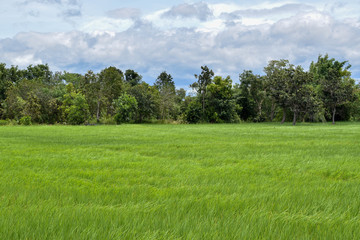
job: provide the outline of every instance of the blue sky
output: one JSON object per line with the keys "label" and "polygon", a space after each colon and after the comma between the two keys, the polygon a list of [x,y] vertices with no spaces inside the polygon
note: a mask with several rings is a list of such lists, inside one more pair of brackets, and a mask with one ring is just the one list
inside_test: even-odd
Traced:
{"label": "blue sky", "polygon": [[353,77],[360,80],[360,1],[285,1],[281,0],[271,1],[246,0],[240,1],[181,1],[109,0],[23,0],[6,1],[0,0],[1,5],[0,12],[0,62],[24,68],[30,64],[48,63],[53,71],[66,71],[83,73],[91,69],[96,72],[108,66],[115,66],[123,70],[130,68],[139,72],[147,82],[152,83],[160,73],[165,70],[173,76],[177,86],[187,88],[195,79],[192,75],[199,73],[201,65],[207,65],[214,70],[216,75],[231,76],[234,83],[238,82],[238,76],[244,69],[250,69],[257,73],[261,74],[268,61],[274,59],[289,59],[291,63],[302,66],[307,69],[311,61],[316,60],[319,54],[327,54],[339,60],[348,60],[352,66]]}

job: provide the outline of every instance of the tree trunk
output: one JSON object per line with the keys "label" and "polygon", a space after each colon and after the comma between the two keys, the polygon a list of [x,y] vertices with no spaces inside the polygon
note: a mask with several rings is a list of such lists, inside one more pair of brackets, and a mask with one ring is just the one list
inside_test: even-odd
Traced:
{"label": "tree trunk", "polygon": [[334,107],[333,112],[332,120],[332,124],[335,124],[335,117],[336,111],[336,107]]}
{"label": "tree trunk", "polygon": [[259,117],[263,116],[262,115],[262,102],[264,101],[260,101],[260,103],[258,103],[258,105]]}
{"label": "tree trunk", "polygon": [[99,119],[100,115],[100,102],[98,99],[97,104],[97,110],[96,115],[98,124],[100,121]]}
{"label": "tree trunk", "polygon": [[293,122],[293,126],[297,125],[296,124],[297,117],[297,113],[298,112],[294,111]]}
{"label": "tree trunk", "polygon": [[202,104],[203,116],[204,118],[205,112],[205,95],[203,92],[202,99]]}
{"label": "tree trunk", "polygon": [[282,124],[285,122],[286,118],[286,111],[287,110],[283,109],[283,117],[281,123]]}
{"label": "tree trunk", "polygon": [[276,103],[272,102],[271,111],[270,119],[272,123],[274,118],[275,112],[275,104]]}

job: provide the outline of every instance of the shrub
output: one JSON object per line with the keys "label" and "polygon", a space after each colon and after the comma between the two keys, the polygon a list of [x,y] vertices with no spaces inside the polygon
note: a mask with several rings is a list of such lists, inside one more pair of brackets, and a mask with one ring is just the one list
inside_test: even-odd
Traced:
{"label": "shrub", "polygon": [[123,94],[116,100],[115,100],[113,104],[114,104],[116,113],[115,114],[114,119],[118,125],[119,124],[129,122],[133,120],[138,108],[138,104],[136,98],[127,94]]}
{"label": "shrub", "polygon": [[188,106],[185,113],[185,117],[187,122],[190,123],[196,123],[200,122],[202,114],[202,107],[200,102],[196,101],[192,101]]}
{"label": "shrub", "polygon": [[113,116],[109,115],[105,115],[100,118],[100,122],[101,124],[110,125],[116,125],[116,121],[115,121]]}
{"label": "shrub", "polygon": [[0,126],[4,126],[9,124],[10,123],[6,120],[0,120]]}
{"label": "shrub", "polygon": [[30,116],[25,116],[20,119],[20,124],[23,125],[28,126],[32,124],[32,120]]}

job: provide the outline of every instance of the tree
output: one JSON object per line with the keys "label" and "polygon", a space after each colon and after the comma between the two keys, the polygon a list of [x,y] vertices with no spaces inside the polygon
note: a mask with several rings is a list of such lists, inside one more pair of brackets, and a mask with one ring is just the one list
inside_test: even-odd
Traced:
{"label": "tree", "polygon": [[125,82],[129,83],[132,87],[133,86],[140,84],[142,79],[142,76],[140,75],[136,72],[133,70],[129,69],[125,71]]}
{"label": "tree", "polygon": [[37,79],[41,81],[42,83],[47,84],[51,84],[52,77],[52,73],[50,70],[48,65],[46,64],[39,64],[39,65],[32,66],[34,65],[30,65],[26,68],[28,69],[24,71],[24,78],[28,79],[29,80]]}
{"label": "tree", "polygon": [[5,101],[7,97],[7,92],[18,82],[23,79],[23,71],[18,70],[18,67],[12,66],[10,68],[6,68],[6,64],[4,63],[0,63],[0,119],[5,118],[7,105],[6,101]]}
{"label": "tree", "polygon": [[207,86],[212,83],[212,79],[214,76],[214,72],[211,70],[206,66],[201,66],[201,70],[202,70],[200,75],[195,74],[194,76],[198,80],[189,86],[195,89],[200,96],[202,100],[202,111],[203,119],[205,116],[205,98],[207,91]]}
{"label": "tree", "polygon": [[108,67],[101,71],[98,78],[100,85],[100,94],[104,101],[104,105],[106,112],[109,116],[113,114],[113,107],[112,102],[116,99],[122,94],[124,77],[123,72],[115,67]]}
{"label": "tree", "polygon": [[158,106],[157,96],[158,90],[155,88],[144,82],[142,82],[130,88],[129,88],[127,93],[135,97],[137,101],[138,105],[138,108],[136,116],[136,122],[142,122],[146,120],[150,120],[158,115],[158,111],[159,107]]}
{"label": "tree", "polygon": [[259,76],[254,74],[251,70],[246,70],[241,74],[239,75],[240,83],[239,90],[240,88],[240,97],[239,101],[242,107],[241,116],[246,121],[250,116],[256,121],[264,121],[263,112],[263,106],[265,101],[267,97],[266,94],[266,90],[264,77]]}
{"label": "tree", "polygon": [[22,111],[22,116],[30,116],[32,120],[39,123],[43,122],[43,120],[41,117],[42,108],[40,100],[35,92],[31,91],[32,92],[29,92]]}
{"label": "tree", "polygon": [[66,85],[67,84],[71,83],[74,87],[76,90],[80,90],[85,91],[83,90],[85,87],[85,80],[83,75],[77,73],[73,73],[67,72],[66,71],[60,75],[59,78],[63,83],[64,81]]}
{"label": "tree", "polygon": [[175,91],[175,84],[173,80],[172,76],[164,71],[158,77],[154,85],[159,91],[160,97],[159,95],[159,100],[160,116],[162,120],[164,120],[170,116],[174,118],[176,114],[175,99],[176,98]]}
{"label": "tree", "polygon": [[287,69],[288,73],[288,78],[286,82],[287,92],[287,99],[288,105],[290,109],[293,113],[293,125],[296,125],[297,118],[300,113],[308,114],[312,115],[319,111],[321,107],[321,102],[318,97],[317,93],[313,87],[313,80],[312,75],[307,72],[305,72],[301,66],[296,67],[291,66]]}
{"label": "tree", "polygon": [[10,81],[8,79],[8,71],[6,67],[6,64],[2,63],[0,65],[0,102],[6,99],[6,92],[7,90],[10,86]]}
{"label": "tree", "polygon": [[188,123],[196,123],[200,122],[201,118],[202,110],[202,106],[200,102],[199,102],[197,98],[191,98],[191,100],[188,104],[185,111],[185,118]]}
{"label": "tree", "polygon": [[358,84],[357,86],[356,84],[355,95],[355,99],[351,104],[351,114],[352,120],[360,121],[360,84]]}
{"label": "tree", "polygon": [[176,91],[176,101],[179,105],[180,104],[184,101],[185,101],[186,95],[186,90],[182,88],[178,89]]}
{"label": "tree", "polygon": [[74,87],[71,83],[66,86],[66,92],[67,92],[64,96],[63,104],[62,104],[61,108],[63,112],[63,116],[66,123],[74,125],[79,125],[84,123],[88,120],[89,114],[89,107],[87,103],[84,95],[80,93],[75,91]]}
{"label": "tree", "polygon": [[207,118],[212,122],[234,122],[238,121],[238,117],[236,113],[236,105],[232,93],[232,81],[229,75],[225,79],[220,76],[216,76],[211,84],[208,85],[208,89],[209,95],[207,110]]}
{"label": "tree", "polygon": [[288,60],[273,60],[269,62],[268,66],[263,69],[266,74],[265,78],[269,96],[283,109],[283,117],[281,122],[282,124],[285,122],[286,114],[286,110],[288,106],[288,93],[287,82],[290,77],[291,71],[288,70],[293,67]]}
{"label": "tree", "polygon": [[170,89],[175,93],[175,84],[173,80],[173,77],[165,71],[163,71],[157,78],[155,82],[154,86],[159,89],[160,92],[163,89],[169,88]]}
{"label": "tree", "polygon": [[6,117],[19,120],[23,116],[30,116],[34,122],[41,123],[54,123],[61,120],[58,108],[60,100],[64,94],[64,89],[62,89],[62,85],[50,86],[43,83],[37,79],[27,80],[29,79],[22,79],[8,89],[6,93],[7,98],[4,102],[4,113]]}
{"label": "tree", "polygon": [[97,122],[99,122],[102,115],[114,115],[113,101],[120,96],[124,89],[124,76],[121,70],[120,70],[115,67],[109,67],[104,69],[98,74],[96,74],[92,71],[88,71],[85,75],[84,79],[81,84],[81,91],[85,94],[89,107],[92,116],[96,117]]}
{"label": "tree", "polygon": [[101,88],[101,84],[99,79],[99,75],[90,70],[85,74],[84,79],[84,83],[80,84],[82,85],[81,90],[85,95],[89,106],[89,109],[91,116],[95,116],[98,123],[100,120],[101,111],[103,104],[104,106],[104,98],[102,94]]}
{"label": "tree", "polygon": [[338,107],[354,100],[354,96],[355,82],[351,77],[351,72],[348,70],[352,67],[350,66],[347,61],[340,62],[331,57],[331,60],[327,54],[324,56],[319,55],[317,63],[311,62],[310,70],[314,77],[318,82],[321,87],[322,91],[322,96],[325,106],[327,106],[332,113],[332,123],[335,124],[335,119],[336,111],[337,107]]}
{"label": "tree", "polygon": [[3,111],[4,113],[3,107],[3,103],[6,98],[6,92],[8,88],[9,88],[11,83],[9,81],[7,77],[8,70],[6,68],[6,64],[2,63],[0,65],[0,120],[3,116]]}
{"label": "tree", "polygon": [[135,97],[129,95],[125,93],[124,93],[117,99],[113,102],[115,110],[115,115],[114,117],[117,124],[128,122],[132,121],[136,115],[137,107],[138,105]]}

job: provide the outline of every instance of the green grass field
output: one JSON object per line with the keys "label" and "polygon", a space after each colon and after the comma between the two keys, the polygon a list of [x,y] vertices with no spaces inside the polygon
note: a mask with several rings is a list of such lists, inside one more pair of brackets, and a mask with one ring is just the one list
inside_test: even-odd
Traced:
{"label": "green grass field", "polygon": [[333,126],[329,124],[301,124],[295,127],[268,124],[207,125],[132,125],[110,126],[10,126],[0,127],[0,239],[358,239],[360,235],[360,124],[342,123]]}

